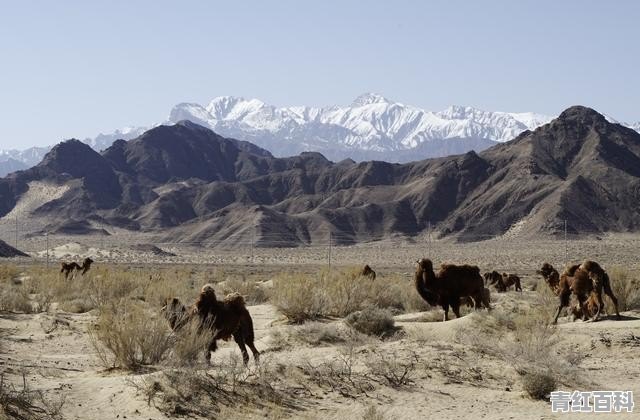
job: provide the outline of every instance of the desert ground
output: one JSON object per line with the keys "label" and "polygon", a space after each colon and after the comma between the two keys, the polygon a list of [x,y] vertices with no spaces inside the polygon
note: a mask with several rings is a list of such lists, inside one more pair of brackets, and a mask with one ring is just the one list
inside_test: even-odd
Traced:
{"label": "desert ground", "polygon": [[[531,419],[592,417],[597,414],[553,414],[547,395],[536,400],[527,390],[534,374],[553,379],[556,390],[631,390],[639,397],[640,295],[637,290],[639,236],[611,235],[596,238],[520,240],[513,236],[462,244],[453,241],[402,238],[356,246],[318,246],[291,248],[219,247],[204,248],[186,244],[154,244],[168,255],[132,249],[132,245],[153,243],[153,237],[114,235],[102,237],[66,236],[21,236],[17,245],[33,257],[2,260],[2,299],[0,303],[0,364],[3,410],[19,407],[25,418],[111,419],[226,418],[367,419],[442,418]],[[255,326],[256,346],[262,354],[259,365],[252,359],[245,369],[235,342],[221,342],[208,365],[201,350],[195,359],[177,351],[183,338],[171,332],[160,314],[161,301],[173,295],[190,304],[204,283],[213,283],[218,296],[237,291],[244,296]],[[482,269],[519,274],[525,291],[491,292],[492,311],[463,309],[463,317],[442,323],[443,310],[423,303],[412,285],[416,259],[429,256],[437,266],[443,262],[475,264]],[[597,322],[574,321],[564,312],[557,326],[550,325],[558,300],[534,272],[547,260],[557,268],[589,258],[600,262],[611,275],[615,293],[625,295],[621,321],[611,315],[612,303],[606,300],[607,313]],[[128,363],[106,344],[112,340],[146,336],[167,348],[157,357],[142,361],[148,348],[134,350],[136,361]],[[394,321],[383,332],[359,328],[351,313],[363,311],[373,307]],[[88,255],[96,261],[89,272],[66,280],[58,273],[60,260],[81,260]],[[366,262],[378,272],[375,282],[354,274]],[[634,414],[619,413],[605,415],[614,418],[632,418]],[[136,324],[132,331],[121,331],[120,323]],[[3,238],[11,244],[10,227],[6,226]]]}

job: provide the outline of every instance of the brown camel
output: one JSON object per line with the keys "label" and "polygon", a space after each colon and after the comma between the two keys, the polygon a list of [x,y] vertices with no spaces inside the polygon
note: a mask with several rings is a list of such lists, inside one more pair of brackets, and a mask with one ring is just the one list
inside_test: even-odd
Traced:
{"label": "brown camel", "polygon": [[507,289],[504,283],[503,276],[495,270],[494,271],[488,272],[483,275],[486,285],[490,286],[494,286],[499,293],[506,292]]}
{"label": "brown camel", "polygon": [[212,330],[213,336],[206,353],[206,359],[210,362],[211,354],[218,348],[216,343],[218,339],[228,340],[233,337],[242,352],[244,365],[248,364],[249,358],[245,345],[249,347],[253,354],[254,358],[258,363],[260,353],[254,345],[254,333],[252,319],[248,311],[243,297],[237,293],[229,294],[221,301],[217,300],[214,289],[210,284],[206,284],[202,288],[197,300],[190,308],[186,308],[177,298],[169,298],[162,309],[172,329],[177,330],[181,328],[188,322],[194,318],[198,321],[201,328],[208,328]]}
{"label": "brown camel", "polygon": [[502,282],[504,286],[505,290],[507,290],[513,285],[515,286],[515,290],[518,291],[522,292],[522,289],[520,280],[519,276],[518,276],[514,274],[503,273],[502,276]]}
{"label": "brown camel", "polygon": [[64,273],[65,279],[68,279],[69,275],[81,270],[81,266],[79,265],[75,262],[62,262],[61,264],[61,268],[60,273]]}
{"label": "brown camel", "polygon": [[68,263],[64,262],[61,263],[61,268],[60,273],[64,273],[66,279],[68,279],[69,275],[72,275],[72,278],[74,278],[76,272],[81,272],[81,276],[88,272],[90,268],[92,263],[94,262],[91,258],[87,257],[83,261],[82,265],[77,264],[76,262],[72,262]]}
{"label": "brown camel", "polygon": [[376,273],[369,265],[365,265],[362,269],[360,273],[361,276],[366,277],[373,281],[376,279]]}
{"label": "brown camel", "polygon": [[443,264],[438,273],[434,273],[431,260],[424,258],[416,262],[415,285],[416,289],[423,299],[432,306],[441,305],[444,311],[444,321],[448,321],[448,311],[450,306],[458,319],[460,315],[459,311],[461,298],[472,297],[476,309],[480,309],[483,305],[490,310],[490,303],[484,292],[484,284],[478,266]]}
{"label": "brown camel", "polygon": [[559,287],[559,294],[560,302],[553,322],[556,323],[562,309],[569,306],[570,297],[572,293],[577,299],[579,310],[582,315],[582,319],[586,321],[590,313],[588,306],[588,302],[589,296],[593,293],[598,302],[596,313],[590,319],[594,321],[597,321],[604,306],[604,302],[602,296],[602,292],[608,295],[614,303],[617,319],[620,319],[616,297],[613,294],[611,289],[609,275],[595,262],[587,260],[580,265],[574,265],[570,266],[564,271],[560,277]]}
{"label": "brown camel", "polygon": [[553,268],[551,264],[545,262],[540,270],[535,271],[537,274],[542,276],[548,286],[555,295],[559,295],[560,291],[559,282],[560,284],[560,276],[557,270]]}

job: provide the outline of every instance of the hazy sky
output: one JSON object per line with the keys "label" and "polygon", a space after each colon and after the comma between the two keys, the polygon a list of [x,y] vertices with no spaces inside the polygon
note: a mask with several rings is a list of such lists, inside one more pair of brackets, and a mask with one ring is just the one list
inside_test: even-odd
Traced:
{"label": "hazy sky", "polygon": [[83,138],[129,125],[147,125],[164,120],[173,105],[180,102],[206,103],[215,96],[232,95],[258,98],[278,106],[348,104],[362,92],[377,92],[395,100],[437,111],[451,104],[468,105],[488,110],[525,111],[554,114],[573,104],[584,104],[624,121],[640,121],[640,52],[640,1],[369,1],[134,1],[0,1],[0,148],[51,144],[70,137]]}

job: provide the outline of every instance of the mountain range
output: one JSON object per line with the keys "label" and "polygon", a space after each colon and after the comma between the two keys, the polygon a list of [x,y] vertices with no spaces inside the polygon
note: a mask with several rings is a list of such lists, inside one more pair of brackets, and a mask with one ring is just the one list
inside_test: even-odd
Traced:
{"label": "mountain range", "polygon": [[252,143],[222,137],[209,129],[185,120],[170,126],[160,125],[129,141],[118,140],[100,154],[78,139],[57,144],[36,167],[0,178],[0,216],[7,215],[35,181],[66,186],[64,194],[36,208],[31,215],[48,221],[46,231],[56,233],[84,224],[89,229],[116,227],[153,234],[158,241],[177,241],[232,245],[255,237],[259,246],[290,245],[326,242],[329,231],[336,243],[349,244],[401,235],[410,237],[423,234],[431,225],[437,234],[471,241],[506,234],[529,236],[561,233],[566,219],[570,233],[630,232],[640,230],[640,133],[612,122],[590,108],[575,105],[556,118],[532,131],[526,130],[511,141],[498,144],[486,150],[400,164],[380,161],[357,162],[347,159],[334,163],[314,151],[282,159]]}
{"label": "mountain range", "polygon": [[[378,94],[368,93],[358,97],[349,106],[313,107],[305,106],[275,107],[259,100],[228,96],[216,97],[205,106],[194,103],[182,103],[175,106],[162,124],[171,125],[183,120],[187,120],[211,129],[222,136],[248,141],[268,150],[278,157],[293,156],[305,151],[316,151],[335,161],[350,158],[356,161],[379,160],[394,162],[407,162],[432,157],[439,157],[462,153],[472,150],[479,152],[497,143],[511,140],[525,130],[531,130],[550,121],[553,117],[532,113],[487,112],[472,107],[452,106],[440,112],[432,112],[390,100]],[[47,147],[34,147],[24,150],[0,150],[0,176],[36,165],[51,148]],[[82,140],[97,151],[106,149],[119,139],[129,140],[137,137],[152,127],[128,127]],[[640,122],[628,126],[640,132]]]}

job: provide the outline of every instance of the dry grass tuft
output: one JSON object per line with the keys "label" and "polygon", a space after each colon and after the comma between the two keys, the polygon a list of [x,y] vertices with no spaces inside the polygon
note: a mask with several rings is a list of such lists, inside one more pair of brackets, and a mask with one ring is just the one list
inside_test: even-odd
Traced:
{"label": "dry grass tuft", "polygon": [[275,366],[267,360],[262,360],[260,366],[255,370],[246,370],[238,358],[232,358],[224,364],[217,364],[206,370],[191,368],[172,369],[161,372],[160,376],[147,377],[133,384],[147,397],[147,401],[169,416],[216,418],[221,418],[231,413],[239,418],[253,410],[270,410],[286,414],[283,418],[288,418],[296,411],[303,408],[303,404],[296,398],[297,389],[291,389],[282,379],[284,366]]}
{"label": "dry grass tuft", "polygon": [[[612,290],[618,301],[619,311],[626,311],[636,309],[640,309],[640,280],[638,280],[638,273],[632,273],[627,269],[619,267],[615,267],[609,271]],[[609,298],[605,296],[606,302],[606,308],[608,313],[615,313],[613,305]]]}
{"label": "dry grass tuft", "polygon": [[140,304],[124,300],[119,303],[112,303],[102,306],[97,322],[89,332],[92,343],[101,361],[106,368],[124,368],[134,370],[146,365],[151,365],[159,363],[171,347],[172,341],[167,323],[165,319],[152,313]]}
{"label": "dry grass tuft", "polygon": [[346,317],[345,322],[357,331],[367,335],[381,337],[387,337],[391,335],[395,332],[395,322],[390,310],[369,306],[361,311],[355,312]]}
{"label": "dry grass tuft", "polygon": [[296,274],[286,274],[274,278],[271,302],[286,316],[293,322],[301,323],[307,320],[325,317],[342,317],[370,306],[389,309],[397,312],[402,311],[427,310],[428,306],[422,301],[415,291],[411,282],[401,277],[392,277],[384,278],[380,276],[374,281],[359,275],[357,269],[343,271],[321,272],[315,276]]}
{"label": "dry grass tuft", "polygon": [[552,375],[546,373],[534,372],[523,374],[523,388],[531,398],[539,400],[546,399],[550,393],[556,390],[556,381]]}
{"label": "dry grass tuft", "polygon": [[42,391],[35,391],[30,389],[25,376],[22,376],[22,386],[18,387],[6,383],[4,375],[0,373],[0,418],[4,419],[29,420],[53,420],[62,419],[61,410],[65,403],[64,396],[54,399],[47,398]]}

